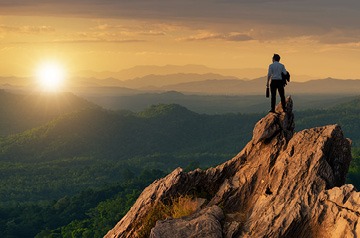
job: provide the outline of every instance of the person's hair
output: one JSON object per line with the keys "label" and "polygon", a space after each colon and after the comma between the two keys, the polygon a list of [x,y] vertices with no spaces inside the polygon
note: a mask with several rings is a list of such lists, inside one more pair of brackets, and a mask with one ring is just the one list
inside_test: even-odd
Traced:
{"label": "person's hair", "polygon": [[275,54],[274,53],[273,58],[274,60],[279,62],[281,57],[279,56],[281,55]]}

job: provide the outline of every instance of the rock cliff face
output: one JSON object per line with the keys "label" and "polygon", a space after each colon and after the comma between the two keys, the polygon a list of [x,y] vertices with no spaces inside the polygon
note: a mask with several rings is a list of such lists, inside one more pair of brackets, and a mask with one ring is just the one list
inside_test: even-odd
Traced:
{"label": "rock cliff face", "polygon": [[332,125],[304,130],[294,133],[294,116],[292,112],[293,104],[291,98],[287,98],[287,112],[283,113],[279,104],[275,113],[268,114],[255,125],[252,139],[237,156],[223,164],[203,171],[199,169],[185,174],[180,167],[164,178],[156,181],[145,189],[127,215],[108,233],[105,237],[139,237],[145,217],[159,201],[163,202],[181,194],[191,194],[207,200],[193,215],[175,219],[171,218],[156,222],[149,236],[155,238],[182,237],[295,237],[360,237],[360,195],[352,185],[344,185],[346,175],[351,159],[351,142],[343,136],[341,129],[338,125]]}

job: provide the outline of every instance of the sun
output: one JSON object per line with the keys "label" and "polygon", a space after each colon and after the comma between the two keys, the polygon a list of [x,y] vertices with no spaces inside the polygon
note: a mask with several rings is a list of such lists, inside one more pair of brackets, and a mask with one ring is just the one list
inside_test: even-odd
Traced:
{"label": "sun", "polygon": [[51,92],[55,92],[60,91],[63,85],[65,78],[65,71],[64,69],[59,63],[55,62],[45,62],[47,63],[43,63],[37,68],[36,75],[40,88],[44,91]]}

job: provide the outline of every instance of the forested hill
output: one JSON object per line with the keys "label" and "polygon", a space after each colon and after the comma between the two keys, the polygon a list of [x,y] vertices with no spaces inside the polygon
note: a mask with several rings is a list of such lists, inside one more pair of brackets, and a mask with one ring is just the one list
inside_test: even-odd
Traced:
{"label": "forested hill", "polygon": [[298,131],[307,128],[332,124],[339,124],[342,128],[345,134],[345,136],[351,139],[353,143],[352,146],[355,147],[360,147],[360,97],[355,98],[355,99],[345,103],[341,103],[331,108],[324,110],[307,110],[296,112],[296,130]]}
{"label": "forested hill", "polygon": [[244,144],[251,134],[252,126],[257,119],[259,115],[248,115],[234,114],[211,116],[194,113],[179,105],[156,105],[140,113],[122,112],[114,112],[95,107],[88,108],[61,116],[42,126],[3,139],[0,143],[2,160],[13,161],[45,161],[84,156],[107,160],[124,160],[136,156],[158,153],[236,153]]}
{"label": "forested hill", "polygon": [[80,110],[81,108],[92,107],[99,107],[71,93],[45,94],[47,93],[39,94],[15,94],[0,90],[0,136],[5,136],[11,134],[18,133],[31,128],[39,126],[63,114]]}

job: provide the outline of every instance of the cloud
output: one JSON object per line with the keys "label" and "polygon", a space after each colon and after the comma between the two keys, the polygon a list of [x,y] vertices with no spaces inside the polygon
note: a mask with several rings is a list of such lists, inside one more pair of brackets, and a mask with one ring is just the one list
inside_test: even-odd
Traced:
{"label": "cloud", "polygon": [[[193,19],[209,21],[232,21],[245,20],[257,22],[273,22],[277,24],[289,23],[314,24],[325,24],[327,20],[331,24],[349,24],[348,20],[354,19],[358,19],[358,14],[357,10],[360,6],[360,2],[356,0],[348,0],[344,2],[336,0],[256,0],[199,0],[195,1],[191,0],[158,0],[154,1],[144,0],[79,0],[75,1],[71,0],[34,0],[32,1],[8,0],[0,2],[0,8],[9,10],[4,14],[19,14],[24,13],[38,15],[61,15],[66,16],[71,15],[86,16],[102,18],[113,18],[152,19],[161,19],[165,20],[172,19]],[[356,21],[351,24],[356,25]]]}
{"label": "cloud", "polygon": [[253,40],[253,38],[246,34],[240,33],[224,33],[226,34],[219,33],[205,32],[201,32],[196,35],[179,39],[179,40],[186,41],[197,41],[216,40],[235,41],[246,41]]}
{"label": "cloud", "polygon": [[328,44],[354,44],[359,44],[360,42],[360,30],[350,29],[333,29],[331,30],[325,34],[317,36],[317,40],[321,43]]}
{"label": "cloud", "polygon": [[[79,32],[73,33],[69,33],[67,37],[74,39],[81,39],[81,41],[104,42],[143,42],[148,41],[149,37],[153,37],[166,36],[167,34],[164,29],[164,25],[149,24],[145,22],[136,22],[136,25],[133,21],[131,24],[116,24],[102,21],[97,23],[97,25],[88,29],[88,31]],[[169,29],[168,27],[165,28]]]}
{"label": "cloud", "polygon": [[13,33],[30,34],[34,34],[45,33],[54,32],[55,30],[53,27],[49,26],[14,26],[0,25],[0,32],[3,33]]}
{"label": "cloud", "polygon": [[181,56],[193,56],[193,54],[185,53],[181,53],[179,52],[175,53],[167,52],[151,51],[142,51],[140,52],[136,52],[135,55],[140,56],[169,56],[173,57],[176,56],[176,57]]}
{"label": "cloud", "polygon": [[145,42],[144,40],[128,39],[129,40],[125,39],[121,40],[122,39],[116,40],[111,40],[93,39],[56,39],[52,41],[27,41],[6,43],[9,45],[34,45],[39,44],[37,45],[52,44],[77,44],[79,43],[83,44],[87,43],[91,44],[98,43],[134,43]]}
{"label": "cloud", "polygon": [[166,32],[162,30],[155,27],[150,27],[146,28],[143,24],[138,23],[136,26],[132,25],[132,27],[127,27],[122,25],[118,25],[102,24],[97,26],[93,28],[91,28],[92,31],[103,32],[108,32],[110,35],[110,32],[122,35],[132,36],[136,35],[155,36],[161,36],[166,35]]}
{"label": "cloud", "polygon": [[[335,0],[249,0],[158,0],[154,1],[144,0],[75,0],[35,0],[31,1],[11,0],[0,1],[0,8],[4,14],[15,15],[58,16],[87,17],[101,19],[130,19],[145,22],[149,21],[158,23],[173,24],[181,23],[190,27],[196,27],[217,32],[226,27],[228,32],[241,32],[251,28],[257,29],[258,35],[224,35],[194,36],[192,40],[218,39],[240,41],[255,39],[263,40],[270,39],[280,39],[286,37],[297,37],[313,35],[323,42],[334,42],[351,41],[338,34],[330,35],[334,28],[339,29],[347,28],[349,31],[358,29],[360,1],[354,0],[341,1]],[[134,30],[126,32],[152,36],[166,35],[166,31],[157,30]],[[98,30],[109,30],[110,25],[99,25]]]}
{"label": "cloud", "polygon": [[246,34],[238,33],[231,33],[227,35],[225,35],[224,39],[228,41],[244,41],[255,40],[252,37]]}
{"label": "cloud", "polygon": [[109,40],[99,39],[64,39],[62,40],[55,40],[51,42],[45,42],[48,43],[66,44],[87,43],[131,43],[144,42],[144,40],[128,39]]}
{"label": "cloud", "polygon": [[55,43],[109,43],[120,43],[141,42],[145,42],[145,40],[130,36],[127,34],[122,32],[100,31],[90,31],[88,32],[79,32],[71,33],[64,35],[59,38],[53,40],[52,42]]}

